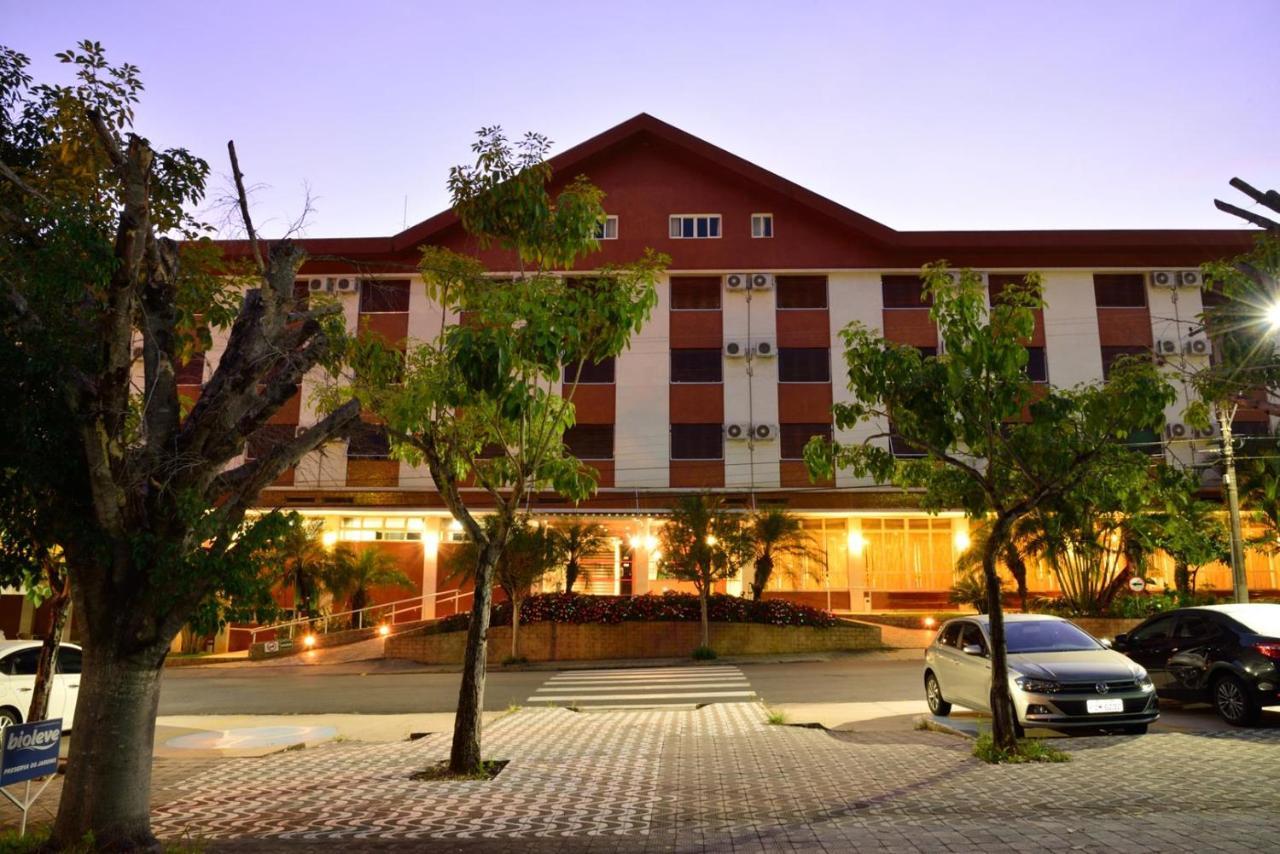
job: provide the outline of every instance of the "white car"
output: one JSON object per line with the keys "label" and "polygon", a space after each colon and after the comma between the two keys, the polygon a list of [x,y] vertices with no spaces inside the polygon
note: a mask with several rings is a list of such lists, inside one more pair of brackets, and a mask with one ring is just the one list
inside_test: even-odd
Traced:
{"label": "white car", "polygon": [[[1159,717],[1154,685],[1143,667],[1114,651],[1066,619],[1047,615],[1013,614],[1004,616],[1009,684],[1019,735],[1023,727],[1043,727],[1051,729],[1100,728],[1140,734]],[[988,618],[983,614],[947,621],[926,651],[924,671],[925,696],[932,714],[946,716],[954,703],[977,711],[990,712],[991,665]]]}
{"label": "white car", "polygon": [[[25,722],[29,711],[42,642],[37,640],[0,640],[0,730],[12,724]],[[57,652],[47,715],[49,719],[63,718],[63,731],[71,731],[78,697],[83,650],[77,645],[61,644]]]}

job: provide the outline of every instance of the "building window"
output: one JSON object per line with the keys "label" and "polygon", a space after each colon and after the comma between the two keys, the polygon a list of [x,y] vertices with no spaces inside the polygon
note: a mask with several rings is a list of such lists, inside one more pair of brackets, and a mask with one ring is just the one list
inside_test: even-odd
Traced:
{"label": "building window", "polygon": [[887,309],[928,308],[933,304],[931,298],[926,298],[923,281],[918,274],[887,274],[881,276],[882,286],[883,307]]}
{"label": "building window", "polygon": [[920,458],[926,456],[925,451],[910,444],[894,431],[891,430],[889,445],[891,453],[896,457],[901,458]]}
{"label": "building window", "polygon": [[723,432],[720,424],[673,424],[671,428],[671,460],[718,460],[723,458]]}
{"label": "building window", "polygon": [[669,219],[669,236],[674,239],[696,239],[717,238],[721,237],[721,217],[717,214],[705,214],[701,215],[671,215]]}
{"label": "building window", "polygon": [[598,240],[610,240],[617,239],[618,235],[618,217],[614,215],[610,215],[605,217],[603,221],[596,224],[595,231],[595,238]]}
{"label": "building window", "polygon": [[778,354],[779,368],[779,382],[822,383],[830,381],[830,365],[829,348],[779,348]]}
{"label": "building window", "polygon": [[1232,436],[1255,437],[1268,437],[1270,433],[1268,421],[1252,420],[1233,420],[1232,425]]}
{"label": "building window", "polygon": [[782,309],[824,309],[828,307],[828,281],[826,276],[776,276],[777,308]]}
{"label": "building window", "polygon": [[1116,307],[1146,307],[1146,286],[1143,274],[1095,274],[1093,277],[1096,306],[1105,308]]}
{"label": "building window", "polygon": [[674,277],[670,280],[671,296],[671,306],[673,310],[719,310],[721,306],[721,282],[719,277],[708,276],[698,277]]}
{"label": "building window", "polygon": [[339,541],[357,542],[380,541],[421,541],[424,527],[423,520],[419,518],[395,517],[378,517],[356,516],[357,517],[342,517],[338,534]]}
{"label": "building window", "polygon": [[773,215],[770,213],[762,213],[751,215],[751,234],[752,238],[773,238]]}
{"label": "building window", "polygon": [[194,353],[189,360],[177,369],[175,376],[177,385],[197,386],[203,384],[204,364],[204,353]]}
{"label": "building window", "polygon": [[384,428],[378,425],[360,421],[353,427],[349,437],[347,453],[348,459],[363,459],[386,460],[390,458],[389,449],[389,440]]}
{"label": "building window", "polygon": [[362,280],[360,287],[360,299],[359,312],[364,313],[400,313],[409,311],[410,283],[406,280]]}
{"label": "building window", "polygon": [[268,424],[261,427],[248,437],[246,442],[245,455],[246,461],[253,461],[266,457],[278,446],[293,440],[297,433],[297,425]]}
{"label": "building window", "polygon": [[1114,365],[1119,358],[1130,356],[1147,357],[1151,355],[1150,350],[1143,346],[1103,346],[1101,350],[1101,355],[1103,374],[1104,379],[1108,379]]}
{"label": "building window", "polygon": [[1035,383],[1048,383],[1048,377],[1046,351],[1044,347],[1027,347],[1028,359],[1025,369],[1028,378]]}
{"label": "building window", "polygon": [[614,455],[614,425],[577,424],[565,431],[563,440],[570,453],[579,460],[611,460]]}
{"label": "building window", "polygon": [[832,426],[828,424],[781,424],[780,429],[780,438],[781,460],[802,460],[805,445],[814,437],[820,437],[829,442],[832,437]]}
{"label": "building window", "polygon": [[1139,430],[1131,433],[1128,437],[1126,443],[1131,449],[1152,456],[1163,456],[1164,446],[1160,436],[1153,430]]}
{"label": "building window", "polygon": [[723,378],[723,364],[720,349],[672,349],[671,354],[671,383],[721,383]]}
{"label": "building window", "polygon": [[945,590],[955,582],[956,545],[951,520],[944,518],[865,518],[861,519],[867,586],[877,590]]}
{"label": "building window", "polygon": [[572,384],[576,378],[579,385],[611,384],[615,383],[615,363],[613,357],[609,357],[599,362],[582,362],[580,371],[577,365],[565,365],[563,371],[563,383]]}

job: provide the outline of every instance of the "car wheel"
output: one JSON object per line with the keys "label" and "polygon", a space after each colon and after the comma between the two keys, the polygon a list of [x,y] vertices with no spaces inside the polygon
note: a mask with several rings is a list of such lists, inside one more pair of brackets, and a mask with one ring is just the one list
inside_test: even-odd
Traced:
{"label": "car wheel", "polygon": [[934,673],[930,671],[926,674],[925,683],[926,700],[931,713],[937,716],[945,717],[949,715],[953,705],[944,699],[941,692],[940,686]]}
{"label": "car wheel", "polygon": [[7,708],[2,708],[0,711],[0,732],[12,725],[16,725],[21,723],[20,717],[14,710]]}
{"label": "car wheel", "polygon": [[1260,714],[1260,708],[1252,697],[1243,681],[1233,675],[1227,675],[1216,680],[1213,685],[1213,703],[1219,715],[1227,722],[1235,726],[1247,726],[1256,722]]}

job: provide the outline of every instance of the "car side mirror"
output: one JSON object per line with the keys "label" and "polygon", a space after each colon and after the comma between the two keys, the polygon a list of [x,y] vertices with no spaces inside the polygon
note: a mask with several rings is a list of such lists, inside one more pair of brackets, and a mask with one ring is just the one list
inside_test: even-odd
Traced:
{"label": "car side mirror", "polygon": [[1129,637],[1126,633],[1118,633],[1110,645],[1104,639],[1103,643],[1116,649],[1123,649],[1128,645]]}
{"label": "car side mirror", "polygon": [[967,644],[962,647],[962,652],[967,655],[981,656],[983,652],[981,645],[977,644]]}

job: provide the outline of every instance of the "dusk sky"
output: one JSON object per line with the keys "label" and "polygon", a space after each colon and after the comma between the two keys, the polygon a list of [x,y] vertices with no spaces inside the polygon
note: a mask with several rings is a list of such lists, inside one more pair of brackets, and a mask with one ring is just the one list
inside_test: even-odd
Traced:
{"label": "dusk sky", "polygon": [[1249,204],[1226,185],[1234,174],[1266,188],[1280,185],[1280,112],[1273,56],[1280,20],[1277,0],[1196,2],[664,2],[412,3],[408,2],[200,3],[38,2],[0,0],[0,42],[31,56],[37,80],[68,79],[52,55],[86,37],[103,42],[111,59],[140,65],[146,88],[137,129],[160,146],[185,145],[213,163],[216,192],[225,187],[227,138],[235,141],[268,233],[296,215],[308,183],[316,200],[308,236],[386,235],[409,225],[447,207],[447,168],[469,159],[472,133],[482,125],[501,124],[514,136],[532,128],[551,136],[559,151],[645,111],[897,229],[1233,228],[1241,223],[1213,209],[1213,196]]}

